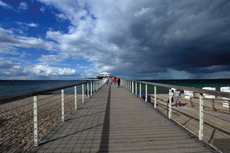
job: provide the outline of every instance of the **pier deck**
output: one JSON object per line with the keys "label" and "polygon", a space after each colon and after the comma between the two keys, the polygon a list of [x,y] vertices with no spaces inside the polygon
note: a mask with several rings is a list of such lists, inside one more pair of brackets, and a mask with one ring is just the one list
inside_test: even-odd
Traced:
{"label": "pier deck", "polygon": [[91,97],[75,112],[68,117],[65,122],[62,123],[58,126],[47,136],[41,141],[38,147],[33,148],[30,152],[46,153],[57,152],[77,152],[75,153],[84,152],[133,152],[131,153],[139,152],[143,153],[154,152],[163,152],[168,153],[183,152],[216,152],[208,147],[204,147],[204,143],[191,136],[191,134],[174,122],[163,115],[157,110],[152,108],[152,106],[136,96],[123,87],[119,88],[111,87],[104,85],[98,92]]}

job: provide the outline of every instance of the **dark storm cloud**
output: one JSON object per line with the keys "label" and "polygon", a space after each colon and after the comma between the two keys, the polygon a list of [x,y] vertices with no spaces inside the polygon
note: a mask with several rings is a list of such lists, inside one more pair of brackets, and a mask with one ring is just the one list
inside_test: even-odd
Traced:
{"label": "dark storm cloud", "polygon": [[[134,72],[167,72],[168,68],[180,71],[184,71],[192,73],[211,73],[221,71],[229,71],[230,69],[230,45],[230,4],[228,0],[210,1],[200,1],[196,0],[186,1],[177,0],[175,1],[153,1],[156,3],[148,3],[146,7],[147,13],[141,13],[136,11],[138,15],[134,16],[129,25],[129,31],[120,32],[125,35],[118,35],[112,36],[109,40],[128,52],[119,56],[119,57],[123,63],[128,61],[132,63]],[[128,40],[135,40],[135,42],[131,45]],[[143,6],[136,9],[141,10],[144,12]]]}

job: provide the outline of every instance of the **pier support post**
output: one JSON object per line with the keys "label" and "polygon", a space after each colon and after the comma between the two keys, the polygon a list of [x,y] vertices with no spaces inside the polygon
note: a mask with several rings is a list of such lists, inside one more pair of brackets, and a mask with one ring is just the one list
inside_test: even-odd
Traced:
{"label": "pier support post", "polygon": [[134,93],[134,81],[132,81],[132,93]]}
{"label": "pier support post", "polygon": [[139,95],[141,99],[141,82],[139,83],[140,89],[140,95]]}
{"label": "pier support post", "polygon": [[35,96],[33,97],[34,101],[34,146],[38,146],[39,142],[38,131],[38,119],[37,108],[38,110],[37,105],[37,96]]}
{"label": "pier support post", "polygon": [[145,102],[147,102],[147,84],[145,84]]}
{"label": "pier support post", "polygon": [[131,92],[132,84],[131,86],[131,81],[129,81],[129,89]]}
{"label": "pier support post", "polygon": [[135,82],[135,95],[137,95],[137,82]]}
{"label": "pier support post", "polygon": [[62,101],[61,99],[62,103],[62,121],[65,121],[65,117],[64,108],[64,89],[62,89],[61,92],[61,97]]}
{"label": "pier support post", "polygon": [[154,86],[154,108],[156,108],[156,101],[157,103],[156,98],[156,86]]}
{"label": "pier support post", "polygon": [[169,109],[168,118],[171,119],[171,89],[169,89],[169,105],[168,103],[169,107],[168,105]]}
{"label": "pier support post", "polygon": [[89,98],[89,83],[87,83],[87,98]]}
{"label": "pier support post", "polygon": [[92,81],[90,85],[91,89],[91,97],[92,95]]}
{"label": "pier support post", "polygon": [[200,92],[199,99],[199,140],[203,140],[203,96]]}
{"label": "pier support post", "polygon": [[77,86],[74,87],[75,99],[75,110],[77,110]]}
{"label": "pier support post", "polygon": [[84,103],[84,84],[82,84],[82,103]]}

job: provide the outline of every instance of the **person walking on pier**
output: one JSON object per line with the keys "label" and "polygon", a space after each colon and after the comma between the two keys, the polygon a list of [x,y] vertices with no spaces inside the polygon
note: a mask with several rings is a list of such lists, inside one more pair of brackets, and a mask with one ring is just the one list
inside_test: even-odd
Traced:
{"label": "person walking on pier", "polygon": [[109,79],[110,86],[112,87],[113,80],[111,76]]}
{"label": "person walking on pier", "polygon": [[120,86],[120,78],[119,76],[117,80],[118,85],[118,89]]}
{"label": "person walking on pier", "polygon": [[116,77],[113,77],[114,87],[116,87]]}
{"label": "person walking on pier", "polygon": [[174,94],[173,94],[175,102],[175,106],[177,107],[177,102],[179,102],[179,106],[181,106],[181,94],[179,90],[177,88],[175,92],[174,90]]}
{"label": "person walking on pier", "polygon": [[108,86],[109,78],[107,76],[106,81],[107,86]]}

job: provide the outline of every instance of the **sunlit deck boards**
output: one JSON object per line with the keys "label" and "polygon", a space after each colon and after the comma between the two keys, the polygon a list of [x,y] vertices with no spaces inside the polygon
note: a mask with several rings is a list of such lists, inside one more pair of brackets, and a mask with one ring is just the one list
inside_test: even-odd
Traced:
{"label": "sunlit deck boards", "polygon": [[107,86],[103,86],[98,92],[88,99],[82,107],[73,114],[63,123],[51,132],[46,138],[41,141],[39,146],[31,150],[31,152],[77,152],[135,152],[174,152],[215,152],[209,148],[205,147],[203,143],[196,139],[191,139],[188,132],[156,110],[123,87],[117,88]]}

